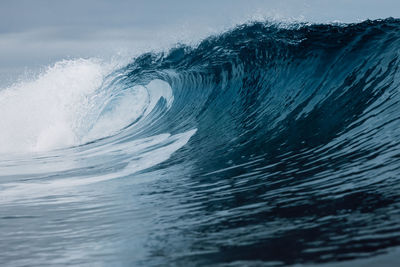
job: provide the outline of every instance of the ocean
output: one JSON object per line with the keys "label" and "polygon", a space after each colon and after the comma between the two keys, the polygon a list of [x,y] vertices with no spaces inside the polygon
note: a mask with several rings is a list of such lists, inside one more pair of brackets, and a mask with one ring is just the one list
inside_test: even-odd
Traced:
{"label": "ocean", "polygon": [[357,266],[397,266],[400,238],[400,19],[389,18],[348,24],[330,24],[255,22],[242,24],[224,32],[210,36],[195,45],[178,44],[164,51],[147,53],[119,62],[108,62],[95,58],[63,60],[49,66],[34,78],[20,81],[0,90],[0,261],[2,266],[265,266],[347,264]]}

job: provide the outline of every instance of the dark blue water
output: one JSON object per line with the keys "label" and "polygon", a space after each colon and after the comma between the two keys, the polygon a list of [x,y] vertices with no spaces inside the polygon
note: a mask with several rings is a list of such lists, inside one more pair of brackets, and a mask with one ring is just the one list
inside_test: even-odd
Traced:
{"label": "dark blue water", "polygon": [[[20,151],[3,153],[0,158],[0,261],[3,266],[61,266],[65,265],[96,266],[207,266],[211,265],[248,266],[337,263],[352,260],[351,265],[365,265],[365,259],[386,259],[386,266],[397,266],[397,257],[390,256],[400,245],[400,19],[387,19],[344,25],[325,25],[253,23],[239,26],[225,33],[207,38],[195,47],[180,45],[168,52],[143,54],[126,65],[114,69],[104,76],[94,91],[85,95],[86,103],[72,131],[79,141],[57,148],[24,153]],[[32,144],[53,144],[52,138],[65,128],[38,133]],[[0,101],[5,106],[9,98],[3,95]]]}

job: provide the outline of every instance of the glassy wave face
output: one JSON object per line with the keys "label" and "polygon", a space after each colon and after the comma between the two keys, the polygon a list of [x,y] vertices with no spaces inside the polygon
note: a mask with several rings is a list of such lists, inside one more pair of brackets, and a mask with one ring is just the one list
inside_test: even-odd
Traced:
{"label": "glassy wave face", "polygon": [[180,45],[167,52],[143,54],[126,65],[116,67],[94,60],[63,61],[48,69],[35,80],[22,82],[0,91],[0,263],[11,266],[78,265],[145,266],[172,265],[259,265],[314,264],[372,257],[385,253],[400,245],[400,22],[397,18],[344,25],[325,25],[252,23],[240,26],[220,35],[207,38],[195,47]]}

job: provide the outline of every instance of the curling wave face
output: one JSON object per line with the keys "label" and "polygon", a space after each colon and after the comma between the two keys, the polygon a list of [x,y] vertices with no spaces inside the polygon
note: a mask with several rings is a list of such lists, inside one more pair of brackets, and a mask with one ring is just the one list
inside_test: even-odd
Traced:
{"label": "curling wave face", "polygon": [[95,60],[77,60],[58,63],[34,81],[21,83],[0,91],[0,200],[1,228],[0,260],[18,266],[27,262],[65,264],[73,262],[80,265],[101,263],[158,265],[201,264],[272,264],[317,263],[370,257],[400,245],[399,215],[400,211],[400,69],[400,22],[397,18],[346,25],[282,25],[259,23],[243,25],[221,35],[207,38],[196,47],[179,46],[165,53],[146,53],[123,67],[109,66]]}

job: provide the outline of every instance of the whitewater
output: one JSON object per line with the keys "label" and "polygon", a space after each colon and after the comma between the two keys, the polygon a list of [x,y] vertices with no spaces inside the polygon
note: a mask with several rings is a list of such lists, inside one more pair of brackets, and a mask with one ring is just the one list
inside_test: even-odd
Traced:
{"label": "whitewater", "polygon": [[399,252],[400,240],[400,19],[388,19],[348,24],[326,24],[254,22],[242,24],[222,33],[207,37],[196,45],[180,44],[164,51],[143,53],[132,59],[106,60],[95,58],[63,60],[49,66],[34,77],[20,80],[0,90],[0,263],[5,266],[200,266],[277,266],[298,264],[329,266],[333,264],[394,266]]}

